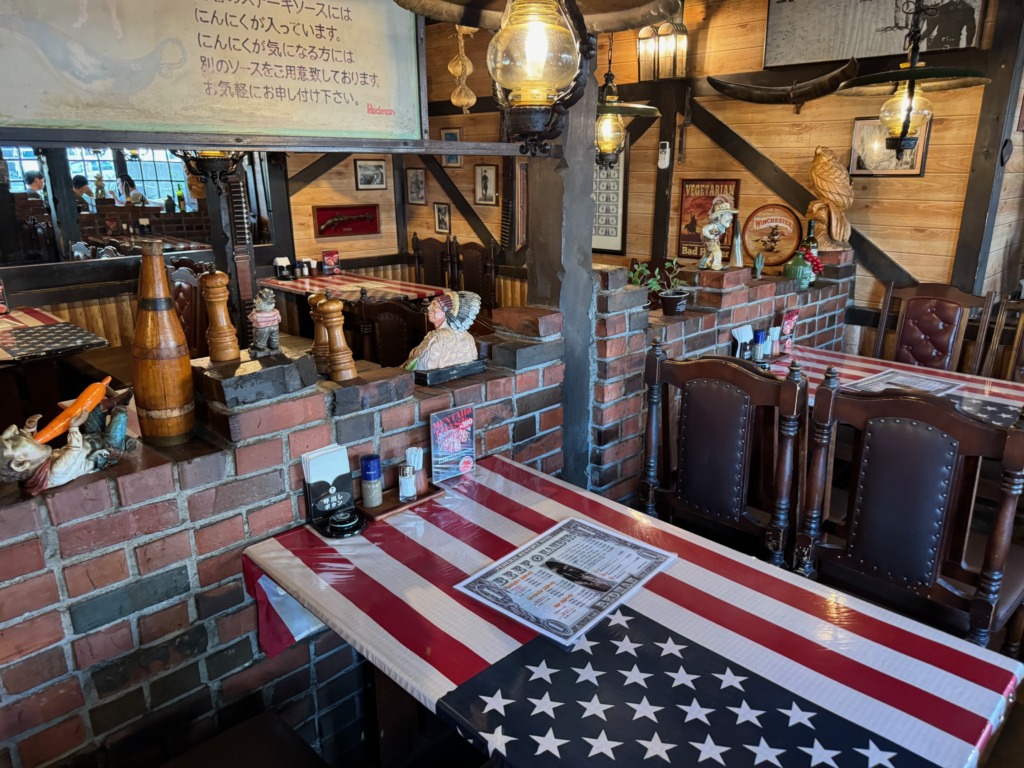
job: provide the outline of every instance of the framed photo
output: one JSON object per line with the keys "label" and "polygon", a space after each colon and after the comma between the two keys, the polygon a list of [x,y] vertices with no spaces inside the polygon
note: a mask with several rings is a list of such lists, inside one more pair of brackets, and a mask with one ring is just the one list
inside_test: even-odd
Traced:
{"label": "framed photo", "polygon": [[410,205],[420,205],[424,206],[427,204],[425,190],[425,169],[421,168],[407,168],[405,172],[406,174],[406,202]]}
{"label": "framed photo", "polygon": [[[462,142],[462,128],[442,128],[440,131],[440,141],[447,142]],[[462,167],[463,161],[461,155],[442,155],[442,167]]]}
{"label": "framed photo", "polygon": [[922,176],[924,172],[931,120],[919,129],[917,146],[912,149],[904,151],[902,159],[897,162],[895,152],[886,148],[885,141],[888,131],[876,117],[855,118],[851,153],[850,176]]}
{"label": "framed photo", "polygon": [[527,234],[529,195],[528,181],[529,177],[529,162],[525,160],[519,160],[516,165],[515,233],[515,245],[516,251],[527,244]]}
{"label": "framed photo", "polygon": [[498,166],[481,164],[474,166],[474,204],[496,206],[498,202]]}
{"label": "framed photo", "polygon": [[593,198],[595,202],[595,212],[592,236],[592,250],[596,252],[621,255],[625,254],[627,211],[628,157],[629,152],[628,146],[623,151],[616,166],[606,170],[595,165],[593,183]]}
{"label": "framed photo", "polygon": [[355,160],[355,177],[357,190],[387,190],[386,162],[383,158],[378,160]]}
{"label": "framed photo", "polygon": [[768,204],[756,209],[747,218],[742,227],[742,243],[747,254],[752,259],[759,253],[764,254],[766,266],[776,266],[784,263],[795,253],[803,237],[802,223],[793,210],[783,204]]}
{"label": "framed photo", "polygon": [[379,205],[346,205],[344,206],[318,206],[313,208],[313,216],[316,238],[332,238],[380,234]]}
{"label": "framed photo", "polygon": [[[708,215],[713,204],[720,199],[724,199],[733,208],[738,208],[739,180],[733,179],[683,179],[682,184],[678,256],[689,258],[701,258],[705,254],[701,237],[702,228],[710,222]],[[734,227],[730,227],[720,240],[723,254],[731,247]]]}
{"label": "framed photo", "polygon": [[450,203],[439,203],[435,202],[433,205],[434,211],[434,226],[436,234],[450,234],[451,230]]}

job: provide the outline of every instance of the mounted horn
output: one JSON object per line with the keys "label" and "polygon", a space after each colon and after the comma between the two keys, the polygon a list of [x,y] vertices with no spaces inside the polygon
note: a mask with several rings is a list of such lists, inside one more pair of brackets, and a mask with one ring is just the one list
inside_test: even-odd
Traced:
{"label": "mounted horn", "polygon": [[781,85],[770,84],[769,80],[778,80],[781,73],[763,71],[730,75],[723,78],[707,76],[708,84],[721,94],[731,98],[743,101],[766,104],[792,104],[798,114],[803,104],[808,101],[828,95],[836,91],[841,83],[855,76],[858,70],[858,63],[852,57],[846,64],[837,69],[806,81]]}

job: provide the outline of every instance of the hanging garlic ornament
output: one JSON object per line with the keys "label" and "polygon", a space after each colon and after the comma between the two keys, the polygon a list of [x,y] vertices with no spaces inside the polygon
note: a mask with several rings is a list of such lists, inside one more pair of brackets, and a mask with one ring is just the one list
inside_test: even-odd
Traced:
{"label": "hanging garlic ornament", "polygon": [[448,64],[448,69],[451,75],[456,78],[456,86],[451,95],[451,101],[454,106],[461,108],[464,114],[468,114],[470,109],[477,101],[476,95],[466,84],[466,80],[474,72],[474,66],[471,60],[466,56],[464,40],[465,35],[471,36],[478,31],[478,28],[456,25],[455,27],[458,44],[458,52]]}

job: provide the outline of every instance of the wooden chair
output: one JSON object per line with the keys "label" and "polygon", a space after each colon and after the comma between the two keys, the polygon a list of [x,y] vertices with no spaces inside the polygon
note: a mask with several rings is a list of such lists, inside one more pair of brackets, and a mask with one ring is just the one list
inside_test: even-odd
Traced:
{"label": "wooden chair", "polygon": [[[1000,304],[988,349],[982,369],[982,375],[1017,382],[1024,382],[1024,301],[1004,299]],[[1012,317],[1015,317],[1013,341],[1004,351],[1001,344],[1003,336]]]}
{"label": "wooden chair", "polygon": [[980,368],[984,345],[984,335],[988,328],[995,296],[991,291],[984,297],[979,297],[946,284],[922,284],[896,289],[892,283],[887,283],[883,300],[873,353],[875,358],[882,358],[888,320],[893,298],[900,299],[899,314],[896,323],[896,339],[892,359],[898,362],[943,370],[957,370],[967,324],[972,309],[980,309],[978,338],[964,372],[976,374]]}
{"label": "wooden chair", "polygon": [[191,359],[200,358],[209,356],[209,349],[205,334],[209,324],[206,305],[202,299],[197,272],[186,266],[181,266],[169,272],[170,289],[176,312],[184,330]]}
{"label": "wooden chair", "polygon": [[460,285],[461,290],[473,292],[481,297],[481,314],[488,318],[496,303],[495,271],[496,267],[496,244],[493,240],[489,248],[474,242],[460,244],[457,238],[453,238],[453,265],[456,275],[456,285]]}
{"label": "wooden chair", "polygon": [[[646,512],[695,529],[701,533],[767,557],[773,564],[783,566],[790,526],[789,514],[800,426],[806,415],[806,383],[795,361],[785,379],[779,379],[740,359],[708,356],[689,360],[668,360],[656,341],[646,359],[647,411],[644,472],[640,485],[640,496]],[[761,494],[752,479],[761,452],[755,446],[772,448],[764,453],[771,467],[767,503],[762,507]],[[765,424],[772,425],[767,435],[756,435]],[[673,457],[668,463],[660,461],[662,452]],[[669,421],[662,418],[663,408],[673,416]],[[667,389],[668,403],[661,401]]]}
{"label": "wooden chair", "polygon": [[434,238],[420,239],[415,232],[413,238],[413,250],[416,279],[419,283],[438,287],[456,289],[458,284],[452,272],[452,245],[450,236],[443,242]]}
{"label": "wooden chair", "polygon": [[422,341],[427,332],[427,317],[423,311],[404,302],[395,300],[378,301],[360,300],[358,307],[360,329],[363,339],[363,357],[386,367],[400,367],[406,360],[410,351]]}
{"label": "wooden chair", "polygon": [[[946,399],[903,391],[868,393],[840,391],[837,371],[831,368],[815,394],[807,487],[794,561],[796,570],[879,602],[985,646],[992,633],[1008,627],[1003,652],[1017,654],[1024,629],[1024,548],[1010,545],[1015,508],[1024,483],[1024,419],[1008,430],[963,415]],[[975,496],[979,463],[986,458],[1002,465],[1001,489],[988,536],[972,531],[973,518],[982,516],[985,505]],[[839,427],[852,434],[852,455],[847,478],[834,451],[835,436]]]}

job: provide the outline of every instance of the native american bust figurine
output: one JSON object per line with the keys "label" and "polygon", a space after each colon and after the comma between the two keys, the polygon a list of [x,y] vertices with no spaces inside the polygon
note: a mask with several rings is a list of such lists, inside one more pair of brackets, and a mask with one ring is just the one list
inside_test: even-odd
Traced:
{"label": "native american bust figurine", "polygon": [[428,319],[434,327],[419,345],[412,350],[403,366],[407,370],[432,370],[470,362],[478,359],[478,350],[474,339],[469,330],[481,307],[481,296],[471,292],[446,290],[431,301],[428,307]]}
{"label": "native american bust figurine", "polygon": [[847,169],[839,161],[836,155],[830,148],[818,146],[809,168],[813,189],[818,198],[809,204],[806,213],[807,218],[816,222],[816,237],[820,251],[835,251],[849,248],[848,242],[851,232],[851,226],[844,212],[851,206],[853,199],[853,189]]}
{"label": "native american bust figurine", "polygon": [[23,429],[11,424],[0,436],[0,482],[19,482],[26,493],[35,496],[44,491],[67,483],[82,475],[116,464],[124,454],[134,449],[137,443],[133,438],[127,437],[128,410],[119,404],[110,410],[109,417],[98,407],[90,411],[83,411],[70,422],[65,447],[55,449],[34,439],[41,416],[36,414],[27,420]]}

